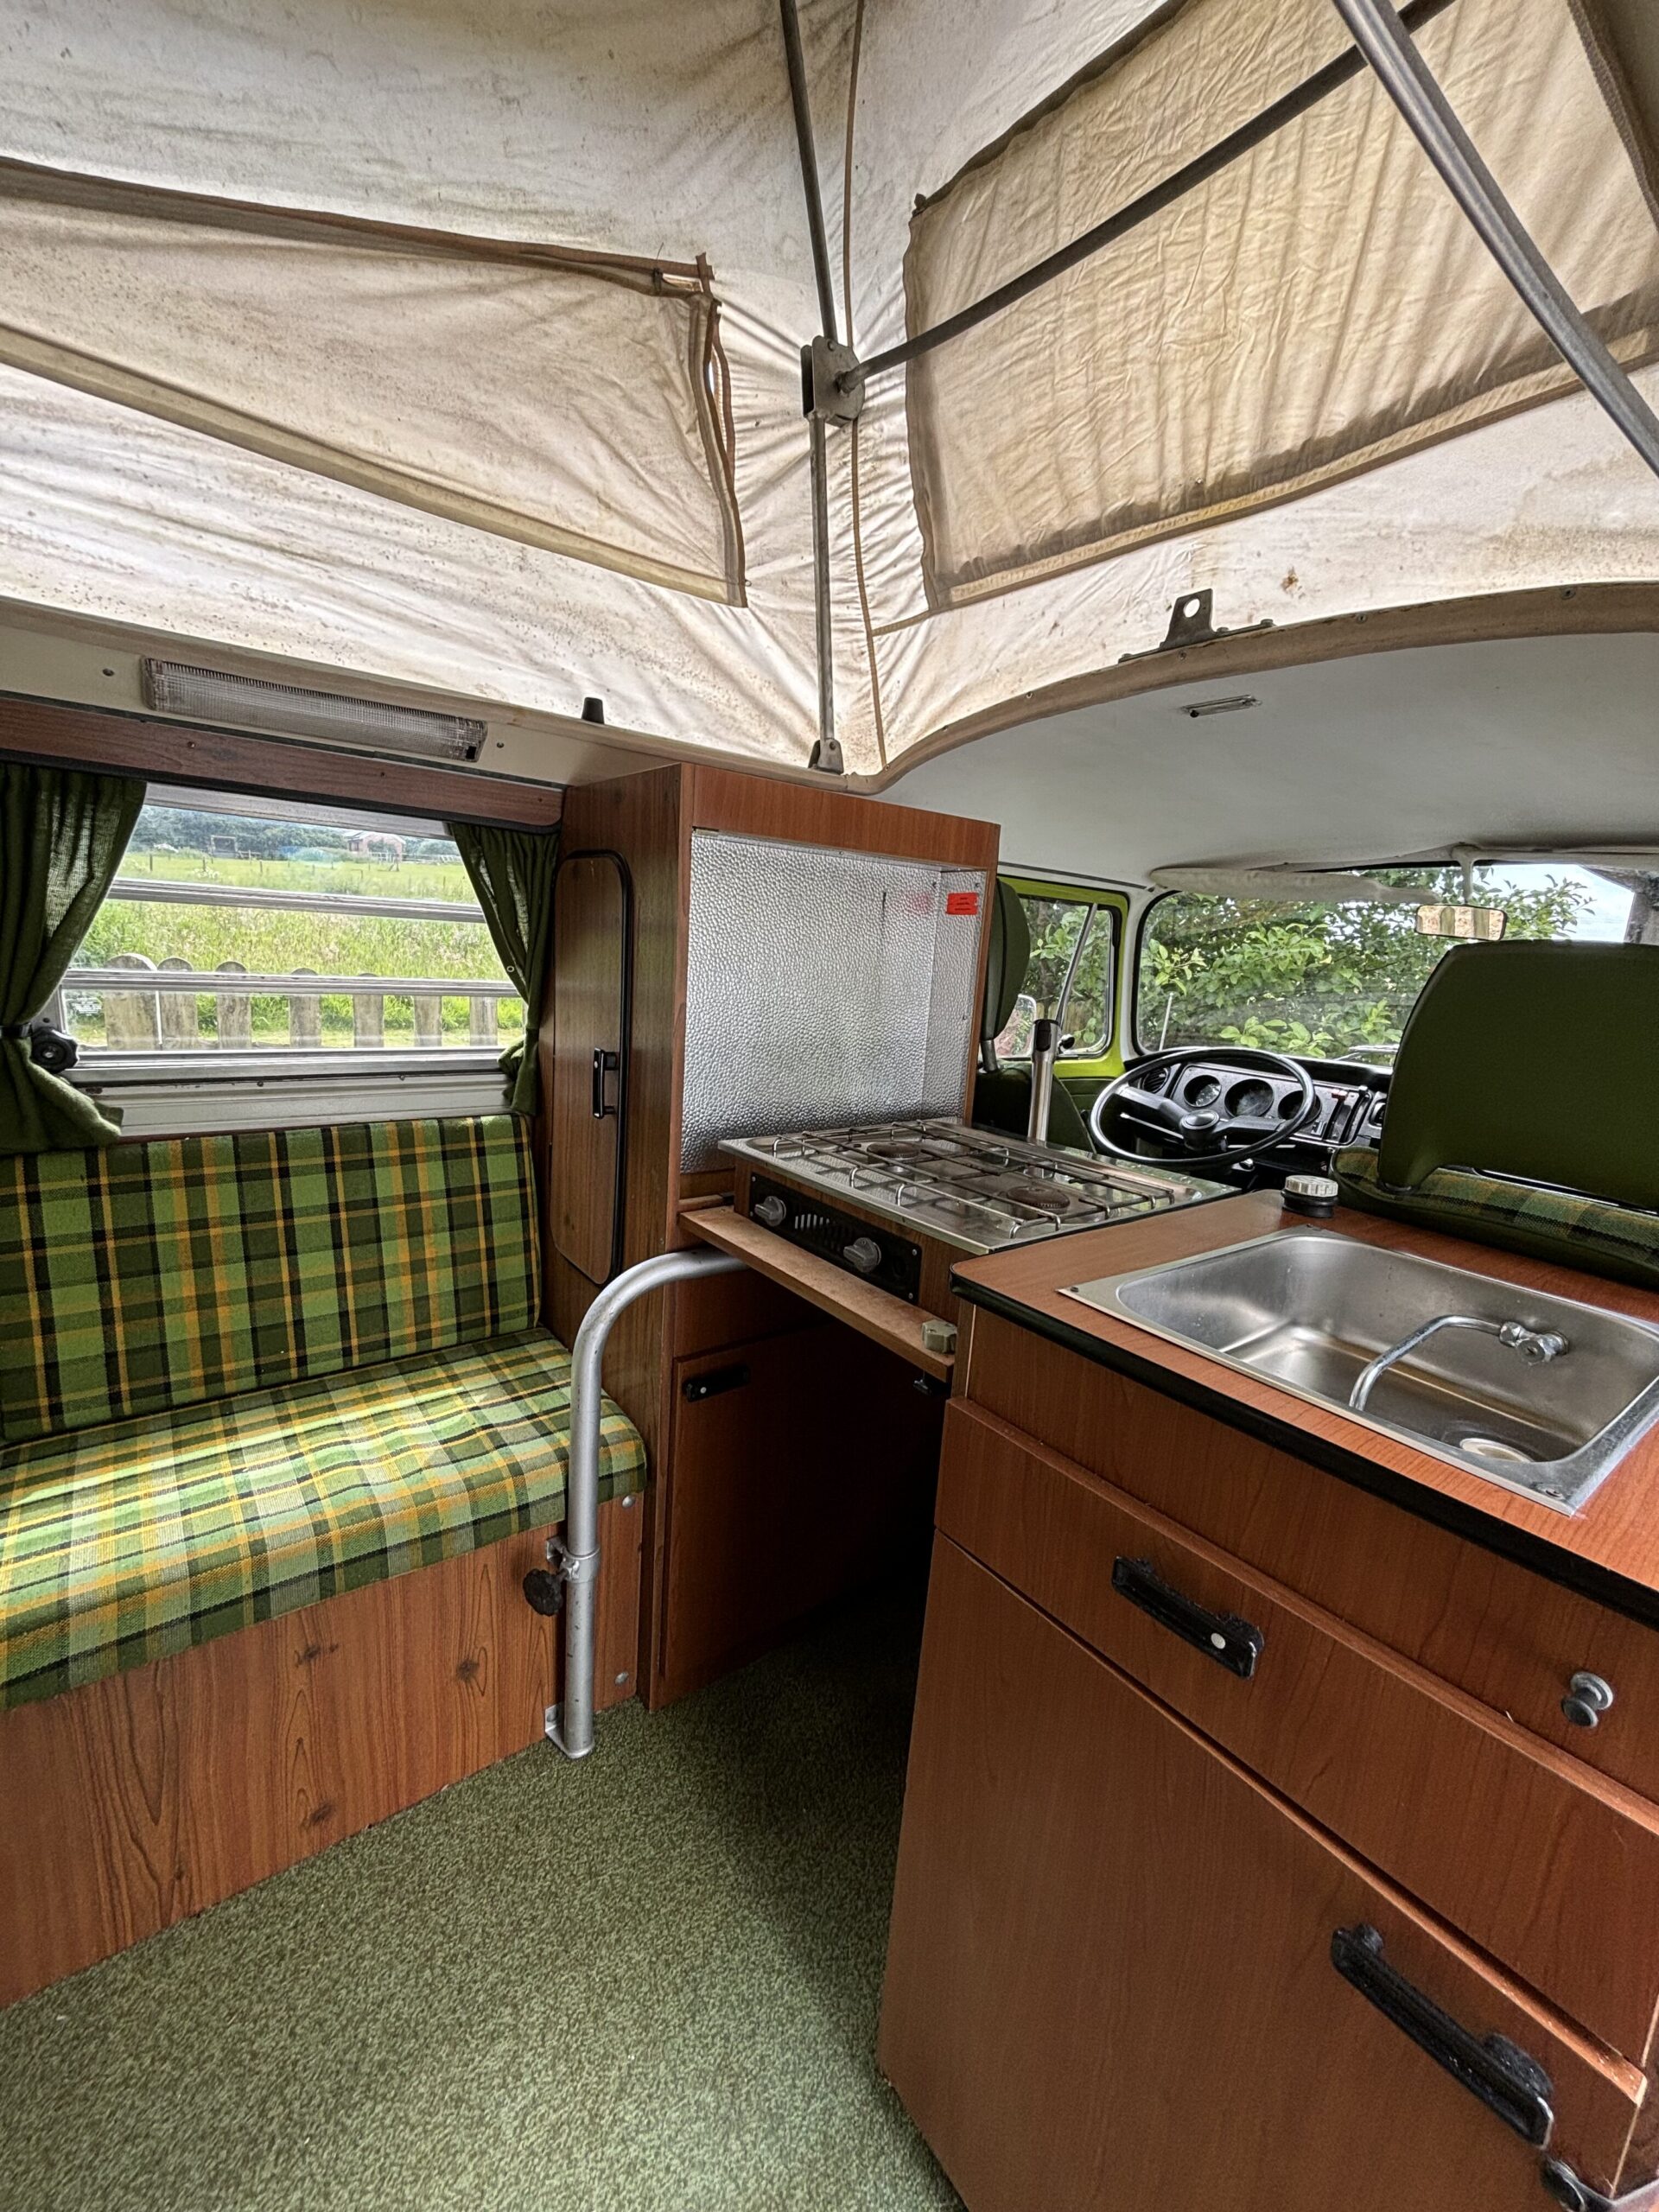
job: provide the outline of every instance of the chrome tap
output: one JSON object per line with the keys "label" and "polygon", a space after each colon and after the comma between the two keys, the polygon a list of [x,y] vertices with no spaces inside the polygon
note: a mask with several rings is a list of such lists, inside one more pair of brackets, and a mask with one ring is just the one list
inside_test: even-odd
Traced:
{"label": "chrome tap", "polygon": [[1502,1322],[1456,1313],[1437,1316],[1371,1360],[1355,1382],[1348,1401],[1351,1410],[1363,1411],[1374,1386],[1389,1370],[1439,1332],[1452,1328],[1473,1331],[1494,1336],[1530,1363],[1543,1363],[1568,1351],[1568,1340],[1554,1332],[1535,1332],[1516,1319]]}

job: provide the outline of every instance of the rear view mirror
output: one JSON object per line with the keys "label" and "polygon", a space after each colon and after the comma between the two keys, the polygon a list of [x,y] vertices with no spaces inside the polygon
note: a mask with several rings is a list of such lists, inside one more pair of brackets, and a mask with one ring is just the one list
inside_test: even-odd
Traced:
{"label": "rear view mirror", "polygon": [[1507,912],[1500,907],[1438,904],[1418,906],[1414,924],[1417,933],[1433,938],[1493,942],[1502,939],[1507,925]]}

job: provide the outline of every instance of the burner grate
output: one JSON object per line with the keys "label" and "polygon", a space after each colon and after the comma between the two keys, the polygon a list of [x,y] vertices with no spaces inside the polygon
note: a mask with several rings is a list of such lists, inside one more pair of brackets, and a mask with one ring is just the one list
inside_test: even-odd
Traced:
{"label": "burner grate", "polygon": [[846,1193],[974,1249],[993,1249],[1192,1202],[1216,1193],[1217,1188],[1151,1166],[1144,1169],[1065,1154],[951,1121],[918,1120],[729,1141],[728,1149],[769,1162],[809,1186]]}

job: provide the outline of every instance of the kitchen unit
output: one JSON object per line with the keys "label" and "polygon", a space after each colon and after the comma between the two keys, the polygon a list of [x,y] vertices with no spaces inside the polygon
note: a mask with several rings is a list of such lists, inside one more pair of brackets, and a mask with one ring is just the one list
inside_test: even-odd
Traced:
{"label": "kitchen unit", "polygon": [[[1230,2212],[1478,2212],[1659,2204],[1655,2049],[1659,2000],[1659,1439],[1642,1435],[1576,1512],[1499,1481],[1073,1294],[1077,1287],[1246,1244],[1283,1225],[1276,1195],[1230,1199],[992,1255],[955,1271],[963,1335],[944,1437],[932,1580],[884,1999],[880,2060],[972,2212],[1227,2205]],[[1541,1294],[1659,1323],[1655,1295],[1344,1211],[1318,1235],[1462,1268],[1522,1313]]]}

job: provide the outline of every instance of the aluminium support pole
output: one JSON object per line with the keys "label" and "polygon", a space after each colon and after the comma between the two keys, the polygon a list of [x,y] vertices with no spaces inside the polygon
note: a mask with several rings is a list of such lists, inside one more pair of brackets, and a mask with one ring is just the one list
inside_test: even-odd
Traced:
{"label": "aluminium support pole", "polygon": [[549,1710],[545,1733],[572,1761],[588,1757],[594,1745],[596,1582],[599,1570],[598,1499],[602,1409],[601,1369],[606,1342],[616,1318],[637,1299],[667,1283],[741,1269],[744,1262],[726,1254],[702,1248],[664,1254],[630,1267],[599,1292],[578,1330],[572,1357],[569,1454],[564,1535],[550,1549],[564,1588],[564,1679],[563,1704]]}
{"label": "aluminium support pole", "polygon": [[1389,0],[1332,0],[1355,41],[1464,212],[1523,302],[1563,358],[1651,470],[1659,474],[1659,419],[1583,315],[1510,205]]}
{"label": "aluminium support pole", "polygon": [[818,733],[817,764],[828,771],[839,770],[842,760],[836,729],[834,691],[834,641],[832,616],[826,429],[823,416],[815,412],[809,418],[813,554],[816,653],[817,666]]}

